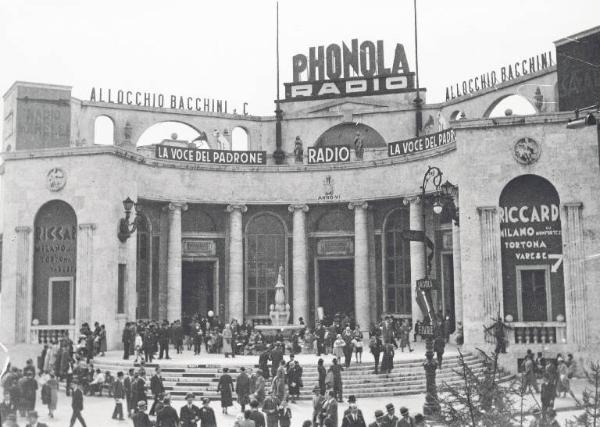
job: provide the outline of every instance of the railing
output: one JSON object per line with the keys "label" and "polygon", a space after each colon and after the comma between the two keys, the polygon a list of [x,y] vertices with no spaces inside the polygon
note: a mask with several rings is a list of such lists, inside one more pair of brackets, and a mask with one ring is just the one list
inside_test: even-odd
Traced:
{"label": "railing", "polygon": [[30,326],[30,338],[29,343],[40,344],[50,343],[56,341],[57,343],[66,331],[69,335],[69,336],[73,341],[75,334],[75,327],[72,325],[46,325],[42,326]]}
{"label": "railing", "polygon": [[507,324],[513,328],[513,334],[514,332],[512,343],[517,344],[543,344],[547,343],[552,344],[561,344],[566,343],[566,322],[512,322]]}

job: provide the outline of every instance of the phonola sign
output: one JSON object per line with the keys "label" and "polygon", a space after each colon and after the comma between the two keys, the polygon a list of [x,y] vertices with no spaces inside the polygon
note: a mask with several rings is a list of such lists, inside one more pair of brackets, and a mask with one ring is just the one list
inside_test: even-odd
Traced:
{"label": "phonola sign", "polygon": [[360,45],[358,39],[352,39],[349,47],[345,42],[341,45],[331,44],[327,46],[310,47],[308,55],[298,54],[293,56],[293,83],[285,83],[285,101],[305,100],[404,92],[414,90],[414,73],[410,72],[403,44],[396,44],[393,60],[390,67],[385,61],[383,40],[379,40],[375,43],[371,41],[363,41]]}

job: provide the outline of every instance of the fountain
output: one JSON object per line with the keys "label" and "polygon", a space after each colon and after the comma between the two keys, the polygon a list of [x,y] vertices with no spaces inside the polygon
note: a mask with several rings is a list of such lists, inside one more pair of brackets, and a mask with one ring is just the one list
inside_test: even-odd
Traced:
{"label": "fountain", "polygon": [[292,325],[288,324],[291,314],[290,309],[290,305],[286,303],[285,292],[285,286],[283,282],[283,267],[280,266],[278,274],[277,282],[275,286],[275,291],[274,304],[270,304],[270,310],[269,314],[271,322],[271,325],[258,325],[254,328],[258,330],[264,335],[269,336],[275,335],[280,330],[285,338],[289,339],[294,332],[301,330],[305,327],[301,325]]}

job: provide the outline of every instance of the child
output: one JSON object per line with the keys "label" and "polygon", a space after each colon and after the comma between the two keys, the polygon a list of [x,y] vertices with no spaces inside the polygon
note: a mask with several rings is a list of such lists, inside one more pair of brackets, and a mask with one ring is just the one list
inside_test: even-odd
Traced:
{"label": "child", "polygon": [[290,427],[291,423],[291,418],[292,416],[290,408],[288,406],[288,399],[283,399],[278,409],[278,413],[279,425],[281,427]]}

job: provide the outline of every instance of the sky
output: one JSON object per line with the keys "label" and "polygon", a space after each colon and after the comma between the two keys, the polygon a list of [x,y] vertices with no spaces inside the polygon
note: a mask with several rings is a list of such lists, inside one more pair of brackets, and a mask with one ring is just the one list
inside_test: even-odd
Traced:
{"label": "sky", "polygon": [[[118,0],[87,1],[75,0],[38,0],[16,1],[0,0],[0,52],[2,59],[0,70],[0,88],[3,93],[17,80],[73,86],[72,95],[87,101],[92,87],[133,90],[228,100],[230,112],[234,107],[240,112],[245,101],[250,115],[273,115],[276,93],[275,0],[164,1]],[[445,87],[477,75],[554,48],[553,41],[599,25],[600,0],[506,0],[499,2],[476,0],[417,0],[420,85],[427,89],[427,102],[439,102],[445,100]],[[349,0],[322,1],[308,0],[281,0],[279,4],[281,97],[284,82],[292,82],[292,56],[299,53],[308,55],[308,47],[360,40],[384,40],[386,60],[390,67],[396,42],[404,44],[411,70],[415,69],[413,1]]]}

